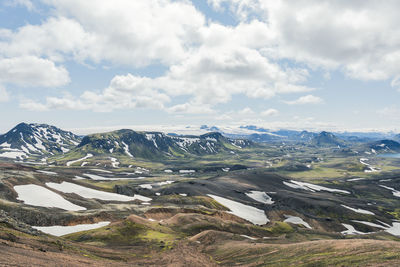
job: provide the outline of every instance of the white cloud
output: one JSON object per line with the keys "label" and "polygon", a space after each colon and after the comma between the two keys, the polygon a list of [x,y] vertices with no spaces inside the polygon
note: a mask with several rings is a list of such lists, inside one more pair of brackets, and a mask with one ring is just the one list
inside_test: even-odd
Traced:
{"label": "white cloud", "polygon": [[291,101],[284,101],[286,104],[293,105],[313,104],[318,104],[323,103],[323,99],[319,97],[311,95],[305,95],[307,96],[303,96],[295,100]]}
{"label": "white cloud", "polygon": [[400,74],[400,33],[398,12],[400,5],[399,1],[351,1],[303,0],[298,1],[282,0],[276,1],[254,0],[208,0],[209,4],[219,10],[223,5],[228,5],[230,10],[236,15],[239,20],[246,21],[256,16],[262,19],[268,28],[276,37],[273,45],[267,45],[263,51],[280,59],[284,58],[306,63],[312,67],[318,67],[328,70],[341,70],[350,77],[363,80],[379,80],[392,79]]}
{"label": "white cloud", "polygon": [[50,17],[41,24],[37,25],[28,25],[18,28],[15,32],[7,31],[0,32],[0,46],[0,53],[8,57],[32,56],[44,58],[47,58],[53,61],[64,61],[70,58],[82,62],[90,56],[90,53],[94,53],[97,49],[91,45],[96,43],[96,36],[86,32],[82,26],[74,20],[63,17]]}
{"label": "white cloud", "polygon": [[0,58],[0,82],[5,83],[10,83],[22,86],[34,86],[55,87],[67,84],[70,80],[68,72],[64,67],[56,66],[52,61],[32,56],[22,56],[24,57],[4,58]]}
{"label": "white cloud", "polygon": [[247,107],[243,109],[238,112],[239,115],[253,115],[254,113],[254,112],[251,108]]}
{"label": "white cloud", "polygon": [[[48,109],[54,108],[89,109],[100,111],[108,111],[118,108],[127,108],[148,107],[167,110],[173,112],[210,112],[213,106],[220,103],[227,103],[233,95],[242,94],[252,98],[270,98],[278,94],[310,91],[314,89],[304,85],[309,75],[307,69],[283,67],[272,59],[266,51],[266,47],[275,45],[276,32],[272,31],[268,24],[258,21],[243,22],[234,27],[226,26],[214,23],[206,23],[204,16],[189,1],[151,0],[132,1],[124,0],[110,1],[42,0],[54,8],[53,16],[38,25],[27,25],[14,31],[4,30],[0,31],[0,53],[10,58],[33,58],[53,65],[53,71],[43,73],[49,75],[57,69],[65,75],[67,71],[62,67],[58,67],[52,62],[63,62],[72,60],[83,63],[109,63],[139,67],[161,63],[168,66],[168,71],[162,76],[153,78],[139,77],[138,91],[132,90],[136,81],[132,81],[133,75],[125,75],[126,82],[132,84],[120,87],[112,85],[124,76],[116,76],[110,86],[102,92],[87,91],[77,98],[71,97],[47,98],[45,105]],[[190,101],[166,108],[165,103],[175,96],[188,96]],[[67,84],[67,78],[58,82],[49,82],[55,79],[40,79],[39,72],[42,68],[36,68],[36,81],[47,82],[52,86]],[[26,72],[24,79],[15,78],[11,81],[24,85],[35,83]],[[207,108],[195,108],[203,105]]]}
{"label": "white cloud", "polygon": [[214,119],[221,121],[229,121],[234,119],[228,114],[222,114],[218,116]]}
{"label": "white cloud", "polygon": [[92,110],[98,112],[108,112],[120,109],[149,108],[156,109],[164,109],[164,104],[170,101],[170,98],[165,94],[150,87],[152,80],[145,77],[134,76],[129,74],[125,76],[116,76],[111,80],[110,85],[101,92],[86,91],[77,98],[69,94],[66,94],[62,97],[47,97],[45,103],[41,103],[31,100],[23,99],[20,104],[20,107],[33,110],[42,110],[61,109],[70,110]]}
{"label": "white cloud", "polygon": [[277,64],[270,62],[267,58],[262,56],[256,49],[252,49],[233,43],[228,37],[222,44],[214,45],[204,45],[197,51],[192,53],[190,57],[178,64],[171,66],[169,71],[163,76],[155,79],[158,88],[163,88],[170,96],[183,95],[193,96],[194,102],[213,105],[230,101],[232,95],[242,94],[252,98],[271,98],[277,94],[297,92],[305,92],[313,89],[298,83],[303,82],[308,73],[302,70],[288,69],[283,69]]}
{"label": "white cloud", "polygon": [[45,104],[39,103],[34,101],[30,99],[22,98],[19,103],[19,107],[27,110],[34,111],[47,111],[48,109]]}
{"label": "white cloud", "polygon": [[180,104],[172,106],[173,107],[166,108],[167,112],[171,113],[186,114],[209,114],[214,113],[214,110],[208,105],[200,105],[196,103],[190,102],[188,103]]}
{"label": "white cloud", "polygon": [[271,116],[275,116],[279,114],[279,111],[275,109],[271,108],[272,109],[268,109],[262,112],[261,111],[261,115],[267,117]]}
{"label": "white cloud", "polygon": [[10,98],[8,93],[6,89],[0,85],[0,102],[5,102],[9,101],[9,97]]}
{"label": "white cloud", "polygon": [[[308,71],[301,69],[284,69],[259,53],[257,49],[249,48],[230,39],[228,34],[226,39],[204,44],[198,49],[192,51],[191,55],[181,62],[170,66],[169,70],[162,76],[154,78],[144,77],[137,77],[131,74],[123,76],[116,76],[111,83],[110,87],[105,89],[102,94],[90,91],[85,92],[76,103],[83,101],[85,108],[100,111],[124,108],[149,107],[160,109],[165,109],[169,112],[188,113],[210,113],[215,104],[227,103],[233,95],[242,94],[252,98],[270,98],[278,94],[285,94],[295,92],[306,92],[314,89],[300,84],[307,79]],[[188,102],[177,104],[172,107],[167,108],[163,105],[175,96],[186,96],[190,98]],[[221,28],[220,31],[232,31],[225,28]],[[204,33],[204,39],[209,40],[208,35]],[[143,98],[143,103],[139,105],[139,98]],[[249,33],[256,34],[256,30]],[[254,38],[250,35],[248,39]]]}
{"label": "white cloud", "polygon": [[[206,23],[203,14],[196,10],[189,1],[151,0],[143,0],[139,1],[121,0],[110,1],[106,0],[89,1],[71,0],[41,0],[53,8],[54,16],[45,21],[40,25],[28,25],[19,29],[9,37],[10,48],[3,44],[7,53],[20,52],[34,53],[49,57],[59,56],[61,61],[64,57],[72,56],[82,61],[90,61],[95,63],[110,62],[117,65],[142,66],[160,62],[167,65],[181,60],[186,57],[192,47],[198,40],[198,31]],[[28,38],[32,36],[38,36],[35,38]],[[20,46],[23,50],[17,50]]]}

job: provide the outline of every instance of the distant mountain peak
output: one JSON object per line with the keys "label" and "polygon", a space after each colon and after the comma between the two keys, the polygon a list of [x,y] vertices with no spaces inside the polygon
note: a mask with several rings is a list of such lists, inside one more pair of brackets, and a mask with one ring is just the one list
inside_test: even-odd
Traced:
{"label": "distant mountain peak", "polygon": [[80,138],[76,135],[70,132],[62,130],[54,126],[49,125],[47,124],[29,123],[22,122],[17,125],[6,133],[0,136],[0,157],[19,159],[27,158],[33,156],[42,156],[48,154],[61,153],[66,152],[80,143]]}
{"label": "distant mountain peak", "polygon": [[344,141],[340,139],[332,133],[331,132],[323,131],[318,134],[311,139],[311,144],[318,146],[340,146],[344,144]]}

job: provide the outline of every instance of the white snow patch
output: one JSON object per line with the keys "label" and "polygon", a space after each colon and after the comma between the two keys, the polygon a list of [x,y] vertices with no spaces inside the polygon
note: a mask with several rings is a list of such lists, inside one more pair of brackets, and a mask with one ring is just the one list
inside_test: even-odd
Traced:
{"label": "white snow patch", "polygon": [[88,153],[85,157],[72,161],[67,162],[66,165],[66,166],[70,166],[75,163],[78,162],[85,160],[85,159],[93,157],[93,154]]}
{"label": "white snow patch", "polygon": [[46,147],[44,146],[42,141],[38,138],[35,136],[34,138],[36,142],[35,147],[39,148],[38,149],[46,151]]}
{"label": "white snow patch", "polygon": [[55,236],[61,236],[73,233],[90,230],[100,228],[106,226],[110,224],[110,222],[106,221],[104,222],[100,222],[92,224],[82,224],[71,226],[32,226],[32,228],[36,229],[45,233],[48,234]]}
{"label": "white snow patch", "polygon": [[352,225],[343,223],[342,224],[347,230],[341,232],[342,234],[347,235],[354,235],[361,234],[359,235],[368,234],[368,233],[361,232],[356,230],[355,229]]}
{"label": "white snow patch", "polygon": [[357,213],[371,215],[376,215],[373,212],[365,210],[358,208],[357,209],[355,208],[350,207],[342,204],[341,206],[345,208],[353,211]]}
{"label": "white snow patch", "polygon": [[162,181],[164,182],[160,182],[148,184],[144,184],[138,185],[142,188],[151,189],[154,187],[152,186],[160,187],[158,186],[168,185],[173,183],[176,181]]}
{"label": "white snow patch", "polygon": [[301,189],[314,192],[317,191],[326,191],[336,193],[341,193],[350,194],[350,192],[343,190],[329,188],[322,186],[308,183],[304,182],[297,181],[291,180],[290,183],[286,182],[282,182],[286,185],[293,188],[297,189]]}
{"label": "white snow patch", "polygon": [[386,225],[384,226],[369,222],[353,220],[353,222],[355,222],[367,225],[373,227],[382,229],[388,233],[396,236],[400,236],[400,223],[398,222],[393,222],[392,226],[389,225],[382,222],[380,222]]}
{"label": "white snow patch", "polygon": [[173,171],[168,169],[163,171],[166,173],[173,173]]}
{"label": "white snow patch", "polygon": [[158,146],[155,139],[155,134],[146,134],[146,139],[153,142],[153,143],[156,148],[158,148]]}
{"label": "white snow patch", "polygon": [[133,158],[133,156],[129,151],[129,147],[126,143],[122,142],[123,146],[125,152],[128,156]]}
{"label": "white snow patch", "polygon": [[0,154],[0,157],[16,159],[18,158],[22,159],[22,158],[27,156],[25,152],[19,151],[14,151],[12,152],[4,152]]}
{"label": "white snow patch", "polygon": [[207,195],[212,198],[218,202],[231,210],[229,213],[233,214],[239,217],[258,225],[263,225],[269,222],[269,220],[266,215],[264,211],[251,206],[245,205],[241,203],[231,200],[218,196],[210,194]]}
{"label": "white snow patch", "polygon": [[394,222],[392,227],[391,227],[385,230],[389,233],[396,236],[400,236],[400,223],[398,222]]}
{"label": "white snow patch", "polygon": [[184,174],[190,173],[194,173],[197,171],[193,170],[179,170],[179,173]]}
{"label": "white snow patch", "polygon": [[12,145],[6,142],[5,142],[1,144],[0,145],[1,147],[5,147],[10,148],[11,146]]}
{"label": "white snow patch", "polygon": [[88,177],[93,180],[104,181],[111,180],[109,181],[114,180],[129,180],[133,178],[129,178],[113,177],[105,177],[94,174],[90,174],[84,173],[83,175],[87,177]]}
{"label": "white snow patch", "polygon": [[53,183],[46,183],[47,186],[61,192],[68,193],[74,193],[82,197],[92,199],[92,198],[97,199],[109,201],[124,201],[122,202],[132,201],[137,199],[141,201],[151,201],[151,198],[146,197],[139,195],[134,195],[133,197],[107,192],[97,190],[85,187],[75,184],[67,182],[62,182],[61,184]]}
{"label": "white snow patch", "polygon": [[379,186],[389,190],[392,190],[392,194],[397,197],[400,197],[400,191],[398,191],[395,189],[387,186],[381,185],[379,185]]}
{"label": "white snow patch", "polygon": [[354,222],[363,224],[369,226],[377,228],[386,229],[387,229],[387,227],[380,225],[370,222],[365,221],[351,220]]}
{"label": "white snow patch", "polygon": [[42,170],[37,170],[37,172],[49,175],[59,175],[55,172]]}
{"label": "white snow patch", "polygon": [[351,178],[353,179],[349,179],[346,181],[350,182],[362,180],[365,180],[365,178]]}
{"label": "white snow patch", "polygon": [[120,164],[116,158],[110,157],[112,167],[117,168],[118,168],[119,164]]}
{"label": "white snow patch", "polygon": [[246,193],[247,196],[261,203],[268,204],[270,205],[274,203],[275,202],[271,200],[273,199],[264,192],[260,191],[250,191],[250,193]]}
{"label": "white snow patch", "polygon": [[287,215],[283,215],[287,218],[283,221],[285,222],[299,225],[302,225],[309,229],[312,229],[312,227],[306,222],[301,218],[296,216]]}
{"label": "white snow patch", "polygon": [[252,237],[245,235],[239,235],[242,237],[252,240],[256,240],[259,238]]}
{"label": "white snow patch", "polygon": [[38,150],[36,147],[30,144],[25,142],[26,145],[30,151],[37,152]]}
{"label": "white snow patch", "polygon": [[86,210],[86,208],[74,204],[66,200],[58,194],[44,187],[32,184],[22,185],[14,186],[14,190],[16,191],[18,195],[17,199],[22,201],[28,205],[46,207],[52,207],[72,211]]}
{"label": "white snow patch", "polygon": [[61,147],[61,148],[62,152],[65,153],[69,152],[71,150],[63,147]]}

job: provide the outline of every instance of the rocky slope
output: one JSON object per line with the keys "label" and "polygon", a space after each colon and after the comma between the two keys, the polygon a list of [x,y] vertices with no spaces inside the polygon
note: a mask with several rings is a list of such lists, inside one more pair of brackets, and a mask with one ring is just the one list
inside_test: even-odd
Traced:
{"label": "rocky slope", "polygon": [[32,124],[20,123],[8,132],[0,136],[0,157],[18,159],[22,159],[36,156],[40,157],[52,155],[59,153],[63,153],[67,152],[80,143],[80,137],[70,132],[65,131],[53,126],[45,124]]}
{"label": "rocky slope", "polygon": [[253,142],[242,139],[230,139],[223,136],[219,133],[210,133],[198,136],[172,136],[157,132],[137,132],[132,130],[125,129],[106,133],[89,135],[83,138],[81,142],[76,149],[76,151],[81,151],[95,155],[104,154],[108,155],[113,154],[124,154],[129,157],[134,158],[138,158],[153,159],[161,157],[182,157],[190,155],[204,155],[222,153],[229,153],[236,150],[248,147],[254,146]]}

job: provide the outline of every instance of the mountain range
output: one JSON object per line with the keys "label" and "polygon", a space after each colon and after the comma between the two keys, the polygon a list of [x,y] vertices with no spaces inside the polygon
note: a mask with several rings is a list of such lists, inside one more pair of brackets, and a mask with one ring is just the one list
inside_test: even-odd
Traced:
{"label": "mountain range", "polygon": [[61,154],[66,159],[73,159],[88,155],[104,155],[120,157],[151,159],[158,159],[179,158],[218,154],[234,154],[243,149],[257,147],[263,143],[286,142],[298,142],[317,147],[334,147],[361,146],[362,149],[376,153],[400,152],[400,143],[390,139],[376,140],[364,135],[360,137],[351,135],[343,135],[339,136],[333,133],[324,131],[320,133],[316,133],[305,131],[281,130],[273,132],[253,126],[246,126],[241,128],[259,132],[243,135],[221,133],[218,127],[201,126],[203,130],[213,130],[217,131],[196,136],[192,135],[180,135],[172,133],[167,134],[160,132],[144,132],[125,129],[104,133],[93,134],[82,137],[72,133],[47,124],[20,123],[5,134],[0,135],[0,157],[20,160],[30,158],[42,159]]}
{"label": "mountain range", "polygon": [[159,132],[138,132],[127,129],[113,131],[113,132],[89,135],[83,138],[81,142],[76,149],[87,153],[98,154],[123,154],[132,158],[144,158],[149,159],[163,157],[182,157],[192,155],[202,155],[222,153],[234,153],[235,150],[254,146],[253,142],[243,139],[232,139],[224,137],[222,134],[215,132],[197,136],[172,136]]}

